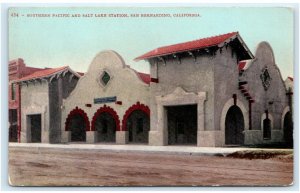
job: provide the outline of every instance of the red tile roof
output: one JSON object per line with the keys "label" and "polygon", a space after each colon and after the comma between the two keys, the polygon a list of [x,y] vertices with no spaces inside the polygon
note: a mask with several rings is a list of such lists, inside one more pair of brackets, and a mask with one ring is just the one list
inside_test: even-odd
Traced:
{"label": "red tile roof", "polygon": [[150,84],[151,79],[149,74],[141,73],[142,72],[137,72],[138,76],[142,79],[141,80],[147,84]]}
{"label": "red tile roof", "polygon": [[129,68],[134,71],[137,75],[144,83],[149,84],[150,84],[151,80],[150,74],[143,73],[139,72],[134,69],[129,66],[131,65],[126,65],[127,68]]}
{"label": "red tile roof", "polygon": [[66,69],[67,67],[68,69],[68,66],[65,66],[57,68],[43,69],[39,71],[37,71],[27,76],[21,78],[17,80],[18,82],[23,81],[34,79],[40,78],[47,77],[51,75],[53,75]]}
{"label": "red tile roof", "polygon": [[137,60],[147,59],[151,58],[166,55],[187,51],[191,50],[204,48],[214,46],[219,44],[230,38],[235,35],[239,33],[237,32],[232,32],[226,34],[215,36],[210,37],[196,40],[177,44],[161,47],[153,50],[147,53],[136,58],[134,59]]}

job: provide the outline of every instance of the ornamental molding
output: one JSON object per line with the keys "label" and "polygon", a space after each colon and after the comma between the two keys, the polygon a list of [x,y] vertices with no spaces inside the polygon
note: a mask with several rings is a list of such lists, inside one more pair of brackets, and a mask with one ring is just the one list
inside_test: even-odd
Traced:
{"label": "ornamental molding", "polygon": [[[105,68],[101,70],[98,74],[97,78],[97,82],[100,86],[101,87],[104,89],[108,87],[112,81],[113,80],[113,76],[110,70],[109,70]],[[109,79],[107,83],[105,84],[102,79],[105,74],[106,73],[107,73],[109,77]]]}

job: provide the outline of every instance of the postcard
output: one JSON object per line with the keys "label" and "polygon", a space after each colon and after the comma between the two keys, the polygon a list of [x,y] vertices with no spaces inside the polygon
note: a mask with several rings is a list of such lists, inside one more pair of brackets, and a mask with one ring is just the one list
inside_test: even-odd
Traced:
{"label": "postcard", "polygon": [[288,7],[82,7],[11,7],[8,12],[9,82],[9,156],[9,185],[14,186],[185,186],[289,186],[293,184],[293,69],[294,63],[293,49],[294,45],[293,8]]}

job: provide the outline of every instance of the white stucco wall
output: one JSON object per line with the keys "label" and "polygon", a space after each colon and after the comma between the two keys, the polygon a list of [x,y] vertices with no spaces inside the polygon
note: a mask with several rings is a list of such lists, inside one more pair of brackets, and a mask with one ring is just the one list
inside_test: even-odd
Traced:
{"label": "white stucco wall", "polygon": [[[252,96],[254,97],[255,101],[252,106],[252,130],[247,133],[245,141],[245,144],[254,144],[282,142],[283,140],[282,120],[282,116],[284,109],[288,104],[288,99],[286,95],[285,85],[283,80],[279,69],[276,64],[274,54],[272,48],[268,42],[262,42],[257,45],[255,55],[255,59],[249,63],[248,67],[243,74],[242,78],[248,82],[246,86]],[[263,140],[263,131],[261,127],[262,116],[267,109],[271,117],[272,115],[272,121],[271,140]],[[264,88],[260,76],[266,67],[271,78],[270,85],[266,91]]]}
{"label": "white stucco wall", "polygon": [[[103,51],[98,53],[91,63],[86,73],[78,82],[75,88],[68,98],[63,101],[62,110],[62,142],[68,141],[69,132],[65,132],[65,122],[70,111],[72,111],[76,106],[84,110],[88,117],[91,125],[92,118],[98,109],[104,106],[104,104],[93,104],[95,98],[111,97],[116,96],[118,101],[122,101],[122,105],[116,104],[113,102],[109,103],[105,103],[105,105],[114,109],[119,117],[120,123],[120,128],[122,128],[122,119],[127,109],[138,102],[145,105],[149,106],[149,85],[143,82],[137,75],[134,70],[130,69],[119,54],[113,51]],[[105,86],[99,82],[100,77],[104,71],[108,72],[111,78],[107,85]],[[87,134],[87,142],[93,142],[93,131],[89,131]],[[91,107],[86,107],[86,104],[91,104]],[[117,132],[117,141],[120,133]]]}
{"label": "white stucco wall", "polygon": [[41,83],[37,82],[35,84],[33,83],[29,83],[28,85],[24,84],[22,84],[21,89],[21,132],[20,139],[21,137],[21,142],[31,142],[30,136],[30,132],[28,126],[28,122],[27,117],[28,115],[41,114],[41,142],[44,143],[48,143],[49,141],[49,106],[48,108],[49,101],[48,86],[48,82],[46,81],[42,81]]}

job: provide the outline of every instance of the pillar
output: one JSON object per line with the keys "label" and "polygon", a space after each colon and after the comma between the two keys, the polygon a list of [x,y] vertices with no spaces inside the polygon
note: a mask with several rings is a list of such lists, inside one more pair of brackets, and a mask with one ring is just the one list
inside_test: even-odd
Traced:
{"label": "pillar", "polygon": [[96,132],[98,131],[86,131],[86,143],[88,143],[92,144],[96,142]]}
{"label": "pillar", "polygon": [[116,131],[116,143],[119,144],[127,144],[129,139],[129,136],[128,131]]}

